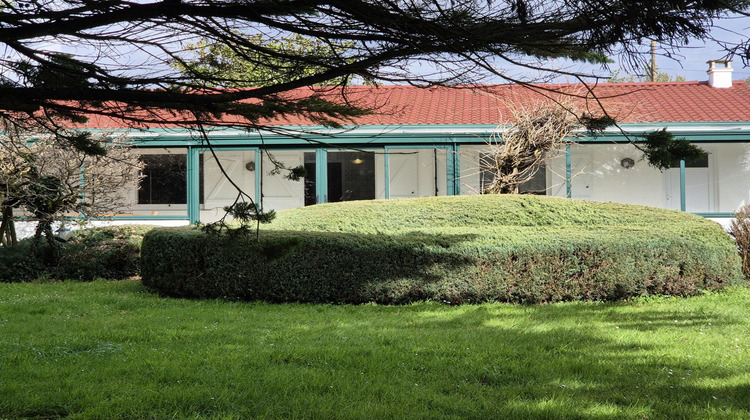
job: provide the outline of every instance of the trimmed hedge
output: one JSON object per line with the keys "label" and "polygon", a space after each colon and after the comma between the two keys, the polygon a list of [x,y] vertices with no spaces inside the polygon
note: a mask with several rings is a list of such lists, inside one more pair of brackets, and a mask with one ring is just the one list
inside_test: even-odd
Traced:
{"label": "trimmed hedge", "polygon": [[69,241],[60,245],[58,260],[49,259],[50,250],[44,238],[36,254],[32,255],[31,239],[21,240],[18,245],[11,247],[0,247],[0,282],[13,282],[32,281],[42,278],[61,280],[75,280],[90,281],[96,278],[121,279],[132,277],[140,274],[139,254],[141,242],[144,234],[154,226],[116,226],[112,227],[76,230]]}
{"label": "trimmed hedge", "polygon": [[234,235],[208,235],[194,228],[164,228],[151,231],[143,239],[141,268],[143,283],[164,295],[194,298],[220,298],[277,302],[378,303],[399,304],[422,300],[434,300],[454,304],[492,301],[509,302],[548,302],[568,300],[612,300],[648,294],[664,294],[686,296],[742,283],[740,263],[734,244],[719,225],[699,217],[679,212],[645,207],[530,196],[463,196],[328,204],[279,212],[278,220],[262,231],[259,239]]}

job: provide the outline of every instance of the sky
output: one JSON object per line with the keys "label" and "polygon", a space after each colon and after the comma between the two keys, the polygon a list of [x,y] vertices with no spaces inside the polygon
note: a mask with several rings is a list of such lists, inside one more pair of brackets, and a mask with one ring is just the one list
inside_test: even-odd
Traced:
{"label": "sky", "polygon": [[[708,68],[707,60],[722,59],[725,54],[719,45],[711,41],[694,40],[686,46],[678,49],[678,61],[662,55],[657,55],[657,63],[658,71],[667,73],[674,76],[681,75],[688,81],[703,81],[708,79],[706,72]],[[711,33],[712,37],[723,41],[737,43],[750,37],[750,17],[735,16],[717,22]],[[750,77],[750,67],[745,67],[740,57],[734,57],[732,63],[734,80],[744,80]],[[643,51],[646,52],[650,50],[650,45],[644,45]]]}
{"label": "sky", "polygon": [[[658,71],[667,73],[674,77],[681,76],[688,81],[704,81],[708,79],[706,72],[708,68],[706,61],[714,59],[722,59],[725,54],[720,46],[714,42],[706,40],[694,40],[685,46],[672,51],[670,58],[664,48],[657,48],[657,63]],[[712,37],[726,42],[737,43],[750,37],[750,17],[736,15],[725,19],[715,21],[715,25],[711,32]],[[616,62],[603,69],[600,65],[561,63],[553,63],[544,63],[551,68],[560,68],[574,72],[591,73],[606,77],[613,71],[617,70],[620,66]],[[750,67],[745,66],[740,57],[735,57],[732,63],[734,80],[744,80],[750,78]],[[42,42],[47,49],[75,53],[80,52],[73,46],[53,42]],[[509,74],[528,80],[537,80],[540,76],[527,69],[510,69]],[[149,61],[146,56],[139,57],[143,52],[136,51],[121,55],[120,58],[132,63]],[[567,80],[565,76],[561,76],[552,81],[559,83],[574,83],[578,80]],[[412,72],[419,74],[423,71],[435,71],[428,69],[410,68]],[[650,47],[650,43],[642,45],[644,54],[648,54]],[[488,80],[489,83],[508,83],[503,80]],[[619,76],[625,76],[624,71]]]}

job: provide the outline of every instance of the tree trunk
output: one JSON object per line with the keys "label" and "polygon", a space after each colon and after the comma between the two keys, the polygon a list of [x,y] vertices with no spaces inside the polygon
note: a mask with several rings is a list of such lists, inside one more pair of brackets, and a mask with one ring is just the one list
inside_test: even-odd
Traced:
{"label": "tree trunk", "polygon": [[12,207],[8,206],[2,206],[2,219],[0,222],[0,242],[4,246],[15,246],[17,243],[17,236],[16,234]]}

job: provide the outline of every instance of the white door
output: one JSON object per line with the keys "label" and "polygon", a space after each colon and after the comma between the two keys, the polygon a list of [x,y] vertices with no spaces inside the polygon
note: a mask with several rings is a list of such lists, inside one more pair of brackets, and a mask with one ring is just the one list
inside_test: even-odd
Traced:
{"label": "white door", "polygon": [[592,199],[593,189],[593,176],[592,159],[591,150],[575,150],[571,152],[571,198],[588,200]]}
{"label": "white door", "polygon": [[[262,169],[263,175],[261,183],[261,200],[262,206],[265,211],[272,210],[280,210],[304,206],[304,180],[294,181],[286,178],[288,172],[282,170],[280,174],[273,174],[269,173],[274,169],[274,165],[264,152]],[[303,152],[299,151],[289,151],[285,152],[274,152],[272,153],[276,161],[283,163],[288,168],[293,168],[303,164]]]}
{"label": "white door", "polygon": [[[232,204],[237,197],[238,191],[221,171],[212,153],[204,152],[204,209],[221,208]],[[250,172],[246,168],[247,163],[254,160],[255,153],[251,151],[216,151],[216,157],[226,173],[231,179],[237,185],[247,194],[254,198],[254,172]]]}
{"label": "white door", "polygon": [[390,190],[389,198],[400,198],[417,197],[419,188],[418,153],[400,154],[397,152],[389,155],[389,181]]}

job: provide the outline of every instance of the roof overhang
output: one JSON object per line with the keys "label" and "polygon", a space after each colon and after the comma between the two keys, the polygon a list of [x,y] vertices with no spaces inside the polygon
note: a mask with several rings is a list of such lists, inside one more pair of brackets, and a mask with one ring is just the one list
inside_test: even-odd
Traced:
{"label": "roof overhang", "polygon": [[[133,144],[139,147],[206,147],[206,137],[211,145],[225,147],[344,147],[348,146],[367,147],[381,147],[387,145],[412,144],[486,144],[492,136],[502,134],[503,125],[471,125],[399,125],[385,126],[373,125],[332,128],[317,126],[283,126],[265,130],[255,130],[227,127],[208,129],[205,138],[197,131],[183,128],[178,129],[119,130],[115,132],[132,140]],[[596,137],[579,130],[573,141],[581,143],[624,143],[641,140],[639,136],[656,130],[667,129],[678,137],[694,142],[750,142],[750,122],[726,122],[626,123],[608,129]]]}

